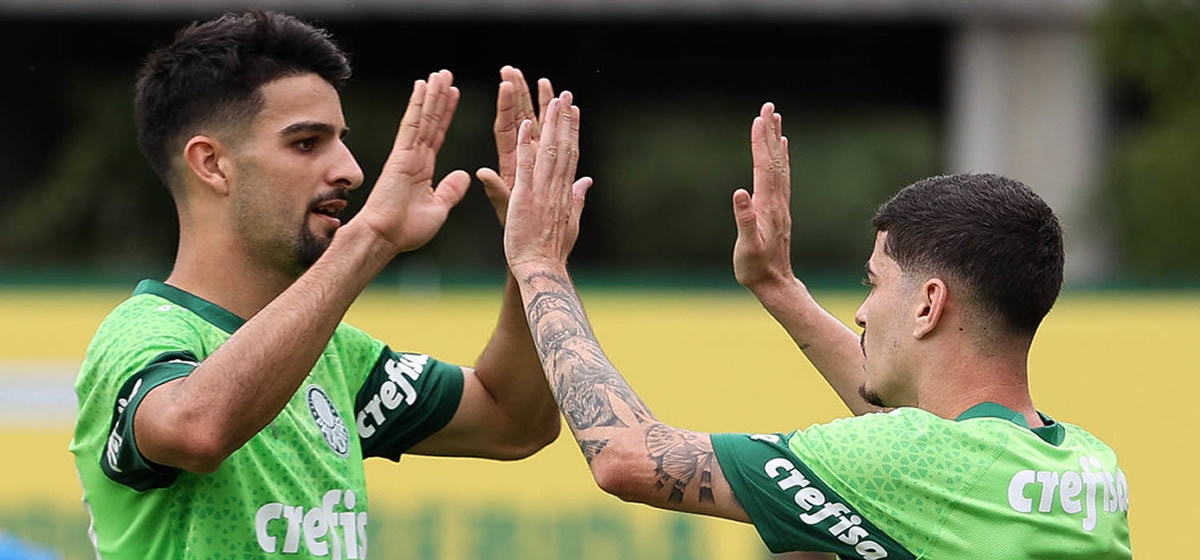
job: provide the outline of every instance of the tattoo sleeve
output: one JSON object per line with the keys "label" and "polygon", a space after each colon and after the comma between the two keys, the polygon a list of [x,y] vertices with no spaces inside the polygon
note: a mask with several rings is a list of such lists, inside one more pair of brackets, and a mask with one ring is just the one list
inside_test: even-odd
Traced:
{"label": "tattoo sleeve", "polygon": [[701,435],[667,426],[656,419],[645,404],[616,370],[600,347],[570,281],[565,277],[548,273],[535,273],[521,280],[528,289],[526,311],[534,342],[546,372],[551,390],[589,464],[609,447],[617,430],[633,431],[644,441],[646,458],[654,468],[655,488],[664,492],[668,503],[681,503],[686,493],[695,492],[701,502],[713,503],[712,473],[715,457],[710,441]]}

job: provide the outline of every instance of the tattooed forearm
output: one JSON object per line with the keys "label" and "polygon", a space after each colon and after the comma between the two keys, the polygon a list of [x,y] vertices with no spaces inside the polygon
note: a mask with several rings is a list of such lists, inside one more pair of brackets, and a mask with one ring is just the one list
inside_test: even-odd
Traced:
{"label": "tattooed forearm", "polygon": [[589,465],[591,464],[594,457],[599,454],[602,449],[608,444],[608,440],[581,440],[577,442]]}
{"label": "tattooed forearm", "polygon": [[647,495],[671,504],[683,504],[685,499],[714,504],[713,473],[716,468],[715,455],[707,435],[674,428],[659,422],[616,370],[601,349],[569,280],[556,274],[539,272],[520,279],[532,334],[553,394],[590,466],[602,455],[634,461],[624,464],[634,478],[644,481]]}
{"label": "tattooed forearm", "polygon": [[715,460],[715,454],[708,438],[692,432],[673,428],[657,422],[646,431],[646,448],[650,458],[656,461],[657,489],[670,488],[668,502],[681,503],[685,492],[691,482],[699,474],[699,502],[714,503],[712,484],[712,466]]}
{"label": "tattooed forearm", "polygon": [[[654,418],[647,407],[625,382],[601,350],[570,284],[566,279],[553,274],[539,273],[523,279],[526,284],[536,286],[536,292],[529,300],[526,309],[534,341],[548,375],[551,389],[570,426],[575,432],[594,427],[624,427]],[[614,408],[614,402],[628,410],[625,420]]]}

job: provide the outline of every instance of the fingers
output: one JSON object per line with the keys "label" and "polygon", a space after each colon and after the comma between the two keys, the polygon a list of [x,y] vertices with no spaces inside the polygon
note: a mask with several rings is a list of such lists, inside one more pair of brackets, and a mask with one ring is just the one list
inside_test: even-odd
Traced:
{"label": "fingers", "polygon": [[560,96],[550,101],[547,107],[547,112],[543,115],[542,130],[539,140],[537,155],[533,170],[532,184],[538,188],[550,186],[556,170],[560,156],[559,138],[559,122],[562,118],[563,108],[570,106],[571,96],[570,92],[563,91]]}
{"label": "fingers", "polygon": [[[559,106],[560,113],[556,135],[560,148],[553,172],[552,179],[557,184],[570,184],[574,181],[575,171],[579,157],[578,142],[580,109],[569,102],[569,92],[564,92],[568,100]],[[562,192],[564,197],[569,199],[571,191],[563,188]]]}
{"label": "fingers", "polygon": [[531,96],[526,79],[520,69],[507,65],[501,69],[501,78],[513,84],[514,88],[514,101],[517,111],[517,118],[536,120],[536,115],[533,109],[533,105]]}
{"label": "fingers", "polygon": [[790,198],[790,167],[786,150],[786,144],[782,134],[782,116],[776,112],[773,103],[768,102],[763,105],[758,116],[754,119],[751,129],[751,141],[754,175],[754,191],[756,196],[761,195],[766,200],[781,199],[786,200]]}
{"label": "fingers", "polygon": [[517,137],[517,161],[516,172],[513,190],[522,190],[531,188],[534,174],[536,155],[531,144],[533,124],[532,120],[523,120],[519,127]]}
{"label": "fingers", "polygon": [[459,90],[452,86],[454,76],[447,70],[441,70],[430,74],[425,99],[421,113],[421,118],[416,141],[437,148],[443,139],[448,128],[459,98]]}
{"label": "fingers", "polygon": [[[497,99],[497,112],[494,124],[494,130],[498,142],[502,139],[502,135],[506,136],[514,132],[522,119],[517,101],[516,86],[511,81],[502,81],[499,85]],[[515,135],[512,139],[515,146]]]}
{"label": "fingers", "polygon": [[420,128],[421,118],[427,90],[427,83],[423,80],[416,80],[407,107],[402,117],[401,122],[394,145],[394,150],[411,149],[417,136],[417,132]]}
{"label": "fingers", "polygon": [[538,79],[538,115],[544,119],[550,102],[555,96],[550,80],[544,78]]}

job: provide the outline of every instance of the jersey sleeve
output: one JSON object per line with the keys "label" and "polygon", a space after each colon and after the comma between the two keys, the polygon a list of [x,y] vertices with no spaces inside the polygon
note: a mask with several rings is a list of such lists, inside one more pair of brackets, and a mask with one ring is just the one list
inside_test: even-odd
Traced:
{"label": "jersey sleeve", "polygon": [[733,491],[771,552],[806,551],[834,552],[844,558],[865,559],[915,559],[914,555],[885,532],[856,504],[849,502],[835,484],[821,478],[786,444],[791,437],[803,436],[803,431],[790,434],[714,434],[712,438],[715,454]]}
{"label": "jersey sleeve", "polygon": [[462,369],[458,366],[440,361],[423,354],[395,352],[384,346],[357,394],[355,405],[355,421],[364,457],[383,457],[397,462],[402,453],[439,430],[447,424],[456,412],[461,399],[464,383]]}
{"label": "jersey sleeve", "polygon": [[180,469],[157,464],[145,458],[138,449],[134,435],[134,415],[142,400],[149,391],[164,383],[189,375],[199,363],[192,351],[165,352],[154,358],[149,364],[126,379],[117,393],[109,435],[100,461],[102,470],[108,478],[139,491],[170,486],[180,474]]}
{"label": "jersey sleeve", "polygon": [[150,296],[138,296],[121,305],[104,321],[91,345],[76,386],[79,408],[73,451],[84,454],[79,460],[93,462],[107,479],[138,491],[169,487],[180,474],[180,470],[151,462],[140,453],[135,439],[133,419],[145,395],[162,384],[190,374],[204,354],[204,344],[188,319],[190,312]]}

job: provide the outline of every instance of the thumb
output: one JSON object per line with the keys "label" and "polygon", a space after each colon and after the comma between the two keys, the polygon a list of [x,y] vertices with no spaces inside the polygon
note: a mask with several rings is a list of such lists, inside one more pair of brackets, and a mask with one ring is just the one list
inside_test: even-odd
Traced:
{"label": "thumb", "polygon": [[448,208],[455,206],[463,198],[470,183],[470,176],[465,170],[455,170],[442,179],[437,186],[434,192],[434,197],[440,201]]}
{"label": "thumb", "polygon": [[511,191],[499,174],[486,166],[477,170],[475,176],[484,186],[485,193],[492,202],[506,200]]}
{"label": "thumb", "polygon": [[744,189],[738,188],[733,195],[733,210],[739,238],[754,239],[757,235],[757,216],[752,204],[751,195]]}
{"label": "thumb", "polygon": [[587,176],[576,181],[572,186],[572,191],[571,212],[569,216],[569,223],[571,228],[577,232],[581,218],[587,192],[593,184],[593,179]]}
{"label": "thumb", "polygon": [[580,214],[584,205],[586,195],[588,191],[594,183],[592,177],[585,177],[576,181],[572,186],[572,201],[576,216]]}

